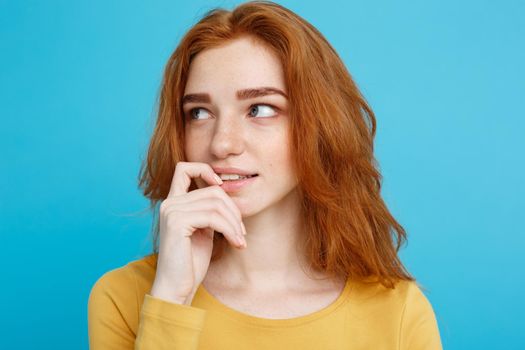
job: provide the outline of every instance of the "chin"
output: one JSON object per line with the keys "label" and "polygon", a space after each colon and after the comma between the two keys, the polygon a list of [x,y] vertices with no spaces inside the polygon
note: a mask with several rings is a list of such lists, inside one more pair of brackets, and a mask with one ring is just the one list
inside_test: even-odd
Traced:
{"label": "chin", "polygon": [[246,218],[250,217],[261,212],[264,208],[260,207],[260,201],[254,200],[250,200],[243,198],[237,198],[233,196],[231,198],[239,210],[243,219]]}
{"label": "chin", "polygon": [[238,208],[243,218],[253,215],[253,209],[248,202],[242,199],[238,198],[234,196],[230,196],[230,197]]}

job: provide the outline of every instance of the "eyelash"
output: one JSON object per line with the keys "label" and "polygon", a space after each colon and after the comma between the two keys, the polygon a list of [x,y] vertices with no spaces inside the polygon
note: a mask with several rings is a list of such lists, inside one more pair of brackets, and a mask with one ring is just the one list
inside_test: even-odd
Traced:
{"label": "eyelash", "polygon": [[[276,115],[271,117],[261,117],[259,118],[253,117],[251,118],[259,119],[274,118],[277,116],[279,108],[267,103],[257,103],[249,106],[248,110],[251,111],[252,108],[258,106],[267,106],[273,109],[274,110]],[[195,107],[188,110],[187,114],[189,119],[192,120],[201,120],[199,119],[194,119],[193,116],[193,112],[197,110],[202,109],[206,110],[206,108],[200,107]]]}

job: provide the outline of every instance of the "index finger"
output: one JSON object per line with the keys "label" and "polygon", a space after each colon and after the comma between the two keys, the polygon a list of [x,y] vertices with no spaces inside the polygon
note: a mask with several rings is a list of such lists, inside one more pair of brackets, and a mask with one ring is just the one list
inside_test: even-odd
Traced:
{"label": "index finger", "polygon": [[167,198],[175,197],[176,196],[187,193],[191,183],[191,179],[200,177],[206,182],[211,185],[222,184],[222,181],[209,165],[205,163],[195,162],[178,162],[176,166]]}

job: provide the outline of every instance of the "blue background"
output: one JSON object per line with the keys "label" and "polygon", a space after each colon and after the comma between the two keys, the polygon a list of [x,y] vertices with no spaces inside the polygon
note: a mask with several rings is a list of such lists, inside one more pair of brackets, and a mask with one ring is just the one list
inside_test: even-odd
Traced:
{"label": "blue background", "polygon": [[[383,195],[393,213],[409,233],[409,242],[401,252],[402,260],[425,288],[438,320],[445,349],[516,349],[524,347],[524,228],[525,128],[523,103],[525,95],[525,4],[519,1],[324,1],[320,2],[280,1],[316,26],[336,48],[377,115],[376,154],[384,177]],[[91,286],[103,273],[147,254],[150,248],[151,214],[136,184],[140,163],[144,159],[155,116],[155,105],[164,64],[184,32],[209,9],[216,6],[232,7],[237,1],[201,1],[190,4],[172,1],[0,1],[0,142],[2,170],[0,174],[0,223],[3,281],[1,290],[0,349],[87,349],[87,301]]]}

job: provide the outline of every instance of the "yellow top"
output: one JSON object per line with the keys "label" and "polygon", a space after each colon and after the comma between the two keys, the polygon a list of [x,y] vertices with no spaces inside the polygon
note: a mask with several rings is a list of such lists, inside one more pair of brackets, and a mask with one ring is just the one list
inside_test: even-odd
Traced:
{"label": "yellow top", "polygon": [[307,315],[288,319],[269,319],[252,316],[233,309],[223,304],[200,285],[190,306],[172,303],[153,297],[149,293],[154,279],[157,255],[151,255],[104,274],[93,286],[88,300],[88,320],[90,350],[121,349],[161,350],[166,349],[199,349],[203,350],[220,349],[299,349],[303,350],[316,349],[442,349],[437,322],[431,305],[415,282],[402,281],[397,284],[395,289],[388,289],[377,283],[356,282],[349,280],[340,296],[331,304],[323,309]]}

